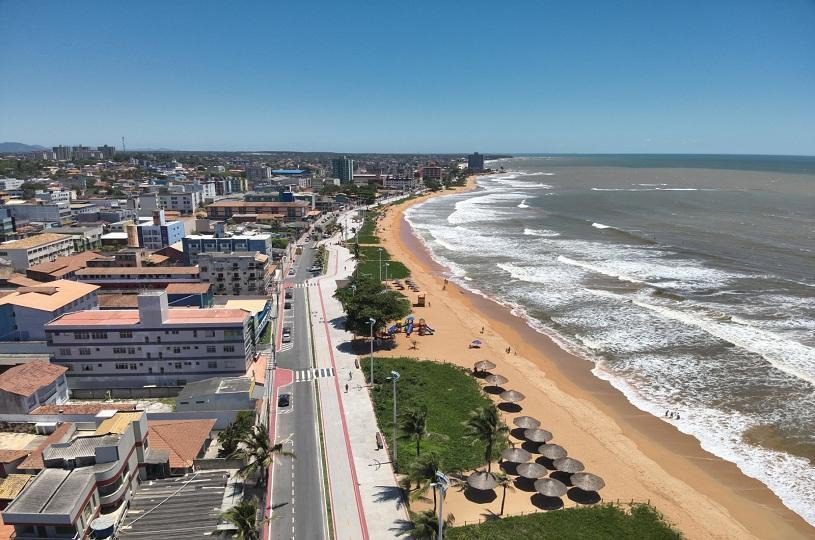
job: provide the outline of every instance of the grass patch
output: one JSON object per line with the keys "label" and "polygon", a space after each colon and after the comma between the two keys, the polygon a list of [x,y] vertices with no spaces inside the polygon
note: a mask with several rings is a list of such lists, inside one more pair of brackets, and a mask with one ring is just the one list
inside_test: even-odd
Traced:
{"label": "grass patch", "polygon": [[403,279],[410,276],[410,270],[402,263],[392,259],[390,254],[383,248],[379,248],[375,246],[360,246],[360,264],[358,268],[360,272],[367,273],[377,278],[379,277],[380,267],[380,260],[379,249],[382,249],[381,259],[382,263],[382,278],[385,279],[385,262],[389,264],[387,275],[389,279]]}
{"label": "grass patch", "polygon": [[682,534],[670,526],[656,509],[646,504],[639,504],[631,507],[630,512],[614,505],[602,505],[591,507],[571,508],[559,511],[531,514],[487,521],[481,524],[450,528],[445,531],[445,537],[450,540],[516,540],[520,538],[551,539],[565,540],[574,539],[626,539],[677,540],[682,538]]}
{"label": "grass patch", "polygon": [[[426,406],[428,411],[427,430],[445,437],[432,436],[421,441],[421,454],[436,452],[446,471],[469,470],[484,465],[484,445],[480,442],[470,443],[464,424],[472,411],[480,407],[493,406],[491,401],[483,395],[476,380],[463,369],[453,365],[406,358],[374,358],[374,376],[377,383],[372,393],[379,428],[391,445],[393,433],[392,384],[385,380],[392,370],[399,372],[401,377],[397,384],[397,404],[399,412],[411,407]],[[398,464],[400,472],[406,470],[416,458],[415,441],[401,439],[398,443]],[[362,361],[363,372],[367,379],[370,375],[370,364],[367,358]],[[493,450],[496,460],[506,445],[497,444]]]}
{"label": "grass patch", "polygon": [[376,244],[381,243],[375,233],[375,229],[376,219],[379,213],[377,210],[369,210],[365,212],[365,218],[362,226],[358,232],[357,237],[357,241],[361,244]]}
{"label": "grass patch", "polygon": [[263,332],[258,341],[259,344],[269,344],[271,341],[272,332],[273,324],[273,320],[271,320],[266,326]]}

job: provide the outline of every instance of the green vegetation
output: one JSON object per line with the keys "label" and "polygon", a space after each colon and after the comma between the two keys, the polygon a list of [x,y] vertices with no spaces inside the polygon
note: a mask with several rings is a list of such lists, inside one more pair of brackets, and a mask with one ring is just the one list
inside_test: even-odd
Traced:
{"label": "green vegetation", "polygon": [[369,210],[365,212],[365,218],[362,226],[358,232],[357,238],[357,242],[361,244],[377,244],[380,242],[375,233],[376,220],[379,214],[378,210]]}
{"label": "green vegetation", "polygon": [[272,247],[278,249],[284,249],[288,246],[289,242],[289,240],[285,238],[273,238],[272,241]]}
{"label": "green vegetation", "polygon": [[339,194],[345,194],[350,198],[358,201],[359,203],[369,205],[375,201],[377,192],[375,186],[369,185],[358,186],[353,184],[344,184],[339,186],[331,184],[324,186],[319,193],[323,195],[331,196]]}
{"label": "green vegetation", "polygon": [[[411,528],[398,535],[401,536],[408,536],[415,540],[435,540],[437,537],[437,532],[438,516],[432,511],[425,511],[411,514]],[[446,532],[454,523],[454,518],[452,514],[448,514],[445,520],[444,530],[446,537]]]}
{"label": "green vegetation", "polygon": [[46,189],[47,185],[45,183],[35,182],[24,182],[20,187],[24,199],[30,199],[34,197],[36,191]]}
{"label": "green vegetation", "polygon": [[244,460],[245,464],[239,471],[242,477],[248,478],[258,474],[258,485],[264,485],[266,481],[268,468],[272,466],[275,456],[294,457],[293,453],[283,450],[282,443],[272,444],[269,438],[268,430],[265,424],[260,424],[255,426],[239,440],[239,446],[228,457]]}
{"label": "green vegetation", "polygon": [[621,539],[678,540],[683,536],[668,524],[657,510],[647,504],[632,505],[629,513],[617,506],[607,505],[573,508],[552,512],[538,513],[487,521],[479,525],[469,525],[445,530],[445,537],[450,540],[515,540],[520,538],[553,539],[561,540],[597,538],[606,539]]}
{"label": "green vegetation", "polygon": [[271,343],[273,324],[271,321],[266,326],[263,333],[258,340],[258,344],[267,344]]}
{"label": "green vegetation", "polygon": [[226,457],[234,453],[237,449],[239,442],[251,433],[253,424],[253,415],[252,411],[241,411],[237,413],[235,421],[231,423],[223,430],[218,434],[218,441],[220,445],[219,457]]}
{"label": "green vegetation", "polygon": [[[403,412],[426,407],[427,413],[426,430],[439,436],[421,437],[419,446],[420,454],[417,458],[415,439],[402,437],[398,443],[398,470],[410,471],[413,464],[421,461],[422,456],[433,453],[437,455],[443,471],[447,472],[471,470],[485,464],[485,443],[468,438],[466,423],[473,410],[494,408],[492,402],[483,395],[477,381],[463,369],[453,365],[406,358],[374,358],[374,379],[379,384],[374,386],[372,394],[379,427],[385,437],[390,441],[393,432],[392,413],[392,387],[386,380],[392,369],[400,373],[400,379],[397,384],[397,410]],[[494,460],[506,446],[506,439],[495,441],[492,450]],[[370,373],[369,359],[364,359],[362,370],[367,378]]]}
{"label": "green vegetation", "polygon": [[487,465],[487,472],[491,472],[491,462],[490,457],[494,454],[493,450],[496,445],[506,441],[509,430],[508,426],[502,421],[496,407],[491,404],[489,407],[480,407],[472,411],[466,423],[466,436],[473,441],[481,441],[484,445],[484,461]]}
{"label": "green vegetation", "polygon": [[346,314],[345,326],[347,330],[359,336],[368,336],[370,331],[370,318],[376,319],[373,328],[374,334],[382,331],[387,323],[405,317],[410,311],[409,301],[400,293],[386,289],[382,283],[374,276],[368,276],[357,272],[346,286],[337,290],[334,296],[340,301]]}
{"label": "green vegetation", "polygon": [[258,509],[258,503],[256,498],[242,500],[236,505],[221,514],[224,520],[234,525],[237,529],[235,537],[240,540],[258,540],[259,536],[257,519]]}
{"label": "green vegetation", "polygon": [[380,270],[380,255],[379,251],[381,248],[382,274],[382,279],[386,277],[385,270],[385,263],[388,262],[387,273],[388,279],[403,279],[410,276],[410,271],[404,264],[391,258],[391,256],[386,249],[375,246],[360,246],[360,263],[357,269],[357,272],[369,274],[378,279]]}

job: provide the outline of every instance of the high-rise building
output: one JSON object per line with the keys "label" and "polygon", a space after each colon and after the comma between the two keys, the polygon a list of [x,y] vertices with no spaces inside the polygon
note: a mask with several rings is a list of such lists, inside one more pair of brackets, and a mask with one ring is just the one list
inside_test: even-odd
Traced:
{"label": "high-rise building", "polygon": [[68,146],[59,145],[58,147],[54,147],[52,148],[55,155],[55,159],[65,161],[69,160],[73,158],[72,148]]}
{"label": "high-rise building", "polygon": [[101,152],[103,157],[107,159],[112,158],[114,155],[116,150],[114,146],[105,145],[97,147],[97,151]]}
{"label": "high-rise building", "polygon": [[475,172],[480,172],[484,170],[484,156],[476,152],[468,156],[468,168]]}
{"label": "high-rise building", "polygon": [[272,171],[271,167],[260,165],[262,166],[248,166],[246,169],[246,176],[248,180],[253,182],[271,179],[272,175]]}
{"label": "high-rise building", "polygon": [[339,178],[342,183],[352,183],[354,179],[354,160],[344,156],[341,158],[337,158],[332,160],[333,173],[334,177]]}

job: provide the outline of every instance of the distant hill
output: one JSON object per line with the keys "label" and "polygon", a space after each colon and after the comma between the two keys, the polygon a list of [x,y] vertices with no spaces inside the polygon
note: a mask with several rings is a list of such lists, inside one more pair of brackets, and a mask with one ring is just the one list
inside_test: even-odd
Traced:
{"label": "distant hill", "polygon": [[38,145],[29,145],[17,142],[2,142],[0,145],[0,153],[19,153],[28,152],[45,149],[45,147]]}

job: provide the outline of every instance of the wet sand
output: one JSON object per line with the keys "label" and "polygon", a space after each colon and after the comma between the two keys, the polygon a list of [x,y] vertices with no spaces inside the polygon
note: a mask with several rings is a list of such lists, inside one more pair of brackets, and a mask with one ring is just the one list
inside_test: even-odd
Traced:
{"label": "wet sand", "polygon": [[[499,365],[494,371],[510,379],[504,388],[517,390],[526,395],[519,413],[503,413],[506,423],[521,413],[541,419],[543,428],[555,433],[553,442],[564,446],[571,456],[584,462],[587,470],[603,477],[607,485],[600,493],[605,501],[648,501],[689,538],[814,538],[815,529],[786,507],[765,485],[745,475],[734,465],[703,450],[695,439],[678,431],[669,423],[637,409],[615,388],[591,374],[592,364],[563,350],[548,337],[530,328],[524,320],[511,314],[507,308],[444,281],[445,269],[436,264],[403,218],[404,209],[427,198],[422,198],[388,209],[378,227],[384,248],[411,269],[413,279],[427,296],[429,306],[414,309],[414,316],[425,319],[436,331],[435,336],[396,336],[397,347],[377,356],[411,356],[451,362],[471,369],[473,362],[487,358]],[[462,491],[450,489],[445,500],[445,511],[454,514],[457,524],[481,520],[500,511],[501,490],[491,502],[472,502]],[[505,514],[515,514],[538,510],[526,485],[507,492]],[[469,349],[468,344],[476,338],[484,342],[480,349]],[[417,350],[410,349],[413,340],[417,340]],[[575,504],[564,496],[566,507]],[[414,303],[417,294],[407,292]]]}

